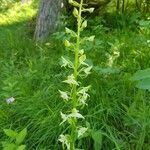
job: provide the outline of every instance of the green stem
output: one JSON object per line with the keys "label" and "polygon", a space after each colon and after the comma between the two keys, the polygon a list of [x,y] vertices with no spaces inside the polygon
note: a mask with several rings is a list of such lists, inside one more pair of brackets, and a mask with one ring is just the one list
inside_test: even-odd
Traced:
{"label": "green stem", "polygon": [[[78,55],[79,57],[80,43],[80,33],[82,20],[81,16],[82,10],[83,0],[81,0],[80,6],[79,9],[79,14],[77,20],[78,21],[77,24],[77,36],[76,43],[75,54],[74,69],[74,75],[76,82],[78,79],[78,72],[79,60]],[[76,108],[77,100],[77,85],[74,85],[73,88],[73,107]]]}
{"label": "green stem", "polygon": [[[82,20],[81,16],[82,10],[83,0],[81,0],[79,10],[79,14],[77,20],[77,36],[76,43],[75,54],[74,69],[74,75],[76,82],[78,79],[78,73],[79,59],[80,43],[80,33]],[[76,135],[77,127],[77,119],[72,119],[71,130],[71,137],[70,150],[75,150]],[[73,104],[73,108],[76,108],[77,106],[77,85],[73,85],[72,98]]]}

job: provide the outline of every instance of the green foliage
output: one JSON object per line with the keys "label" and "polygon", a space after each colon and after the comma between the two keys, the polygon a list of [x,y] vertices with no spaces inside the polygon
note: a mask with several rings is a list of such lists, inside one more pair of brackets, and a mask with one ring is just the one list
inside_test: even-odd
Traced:
{"label": "green foliage", "polygon": [[26,146],[21,144],[23,143],[23,142],[27,134],[27,130],[26,128],[21,131],[19,133],[10,129],[4,129],[4,132],[10,139],[3,142],[2,141],[3,150],[25,150]]}
{"label": "green foliage", "polygon": [[150,68],[143,70],[141,70],[136,72],[131,79],[133,81],[138,81],[138,84],[136,86],[141,89],[146,89],[150,90]]}
{"label": "green foliage", "polygon": [[94,150],[98,150],[102,148],[102,136],[103,138],[101,131],[92,131],[91,135],[93,140],[94,140]]}

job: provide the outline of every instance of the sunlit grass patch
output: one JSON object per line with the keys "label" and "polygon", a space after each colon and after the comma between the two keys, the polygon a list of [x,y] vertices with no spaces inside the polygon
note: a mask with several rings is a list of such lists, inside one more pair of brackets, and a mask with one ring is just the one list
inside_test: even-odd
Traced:
{"label": "sunlit grass patch", "polygon": [[0,13],[0,25],[8,25],[23,21],[31,18],[36,14],[36,9],[35,9],[33,4],[32,3],[30,4],[21,4],[19,1],[18,3],[14,3],[11,7],[12,8],[10,8],[5,12]]}

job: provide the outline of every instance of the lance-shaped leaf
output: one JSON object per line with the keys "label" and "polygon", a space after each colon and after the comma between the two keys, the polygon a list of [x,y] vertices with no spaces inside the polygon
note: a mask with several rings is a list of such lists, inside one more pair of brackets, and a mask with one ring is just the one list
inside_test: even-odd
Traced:
{"label": "lance-shaped leaf", "polygon": [[81,31],[83,31],[83,29],[87,27],[87,20],[84,20],[81,26]]}
{"label": "lance-shaped leaf", "polygon": [[77,9],[75,7],[73,10],[73,15],[77,18],[79,13]]}
{"label": "lance-shaped leaf", "polygon": [[66,27],[65,29],[66,33],[71,35],[73,37],[77,37],[77,34],[72,30]]}
{"label": "lance-shaped leaf", "polygon": [[72,5],[76,7],[80,7],[80,4],[77,2],[73,0],[69,0],[69,3]]}

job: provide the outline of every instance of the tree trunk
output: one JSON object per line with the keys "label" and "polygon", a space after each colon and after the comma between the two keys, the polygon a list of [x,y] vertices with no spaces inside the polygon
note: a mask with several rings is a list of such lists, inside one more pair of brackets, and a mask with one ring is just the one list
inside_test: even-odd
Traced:
{"label": "tree trunk", "polygon": [[58,21],[61,9],[61,3],[64,1],[60,0],[41,0],[40,5],[39,14],[37,20],[35,32],[34,37],[35,41],[44,41],[48,36],[50,34],[54,32],[55,32],[56,29],[58,25]]}
{"label": "tree trunk", "polygon": [[120,9],[120,0],[117,0],[116,9],[117,14],[118,13]]}
{"label": "tree trunk", "polygon": [[140,12],[140,8],[139,5],[138,0],[135,0],[136,7]]}
{"label": "tree trunk", "polygon": [[146,12],[149,13],[150,11],[150,0],[146,0]]}
{"label": "tree trunk", "polygon": [[125,0],[122,0],[122,13],[124,13],[125,9]]}

